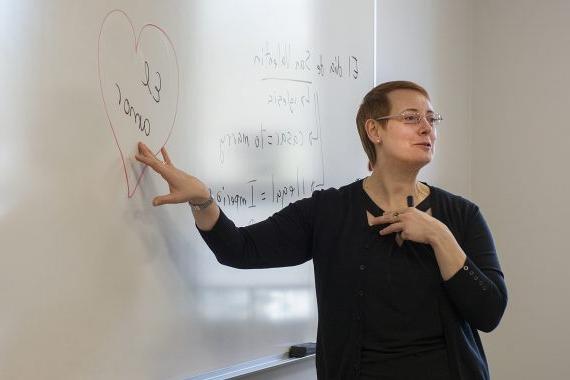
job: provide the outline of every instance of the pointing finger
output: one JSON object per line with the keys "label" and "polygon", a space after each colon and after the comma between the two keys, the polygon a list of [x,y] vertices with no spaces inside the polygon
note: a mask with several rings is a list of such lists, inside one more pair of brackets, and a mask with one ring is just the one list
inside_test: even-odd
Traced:
{"label": "pointing finger", "polygon": [[163,158],[167,165],[172,165],[172,162],[167,151],[165,147],[162,147],[161,149],[161,153],[163,157]]}
{"label": "pointing finger", "polygon": [[135,158],[139,161],[149,166],[158,173],[162,174],[162,168],[164,163],[160,160],[156,158],[156,157],[148,147],[144,143],[139,143],[138,148],[139,146],[139,154],[135,155]]}
{"label": "pointing finger", "polygon": [[162,176],[164,177],[164,169],[166,169],[166,167],[162,162],[152,158],[138,154],[135,157],[137,160],[145,164],[150,167],[156,172]]}
{"label": "pointing finger", "polygon": [[152,166],[155,160],[154,157],[148,157],[148,155],[141,153],[137,153],[139,154],[135,154],[135,156],[136,160],[147,165]]}
{"label": "pointing finger", "polygon": [[149,148],[148,146],[141,142],[139,142],[138,145],[139,154],[143,155],[149,158],[156,158],[155,156]]}
{"label": "pointing finger", "polygon": [[159,161],[156,157],[156,155],[152,152],[148,146],[143,143],[139,143],[139,147],[142,148],[142,152],[145,156],[154,158],[158,161]]}
{"label": "pointing finger", "polygon": [[139,142],[137,146],[140,154],[147,154],[149,150],[147,146],[144,143],[140,142]]}

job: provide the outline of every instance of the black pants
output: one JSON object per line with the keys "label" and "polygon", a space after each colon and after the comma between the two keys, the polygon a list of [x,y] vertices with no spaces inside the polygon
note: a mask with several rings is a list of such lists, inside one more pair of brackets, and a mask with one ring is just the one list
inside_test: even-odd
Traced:
{"label": "black pants", "polygon": [[449,367],[445,348],[426,352],[414,354],[408,356],[372,363],[361,363],[360,380],[452,380],[449,371]]}

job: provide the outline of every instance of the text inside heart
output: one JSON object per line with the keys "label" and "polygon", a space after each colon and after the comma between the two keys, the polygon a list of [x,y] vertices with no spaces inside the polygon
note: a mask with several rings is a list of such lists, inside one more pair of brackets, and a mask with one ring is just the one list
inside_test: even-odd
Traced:
{"label": "text inside heart", "polygon": [[138,142],[142,141],[154,152],[158,153],[167,142],[172,132],[176,118],[179,94],[179,69],[174,45],[164,30],[155,24],[145,24],[136,35],[132,21],[123,10],[113,10],[107,14],[102,23],[98,42],[98,65],[101,93],[106,114],[123,164],[128,196],[133,197],[144,173],[145,166],[137,162],[135,158]]}

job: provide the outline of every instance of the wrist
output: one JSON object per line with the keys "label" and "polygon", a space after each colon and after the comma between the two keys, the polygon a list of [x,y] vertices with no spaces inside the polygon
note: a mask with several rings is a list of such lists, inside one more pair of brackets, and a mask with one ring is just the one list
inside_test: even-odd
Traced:
{"label": "wrist", "polygon": [[191,205],[194,204],[200,204],[205,202],[209,200],[212,196],[210,189],[205,186],[206,185],[200,184],[200,189],[195,196],[192,197],[188,200]]}
{"label": "wrist", "polygon": [[201,196],[193,197],[187,201],[192,205],[194,205],[203,203],[209,200],[212,197],[209,195],[204,195],[206,196]]}
{"label": "wrist", "polygon": [[452,233],[449,229],[443,222],[437,221],[437,225],[432,234],[430,234],[429,241],[428,243],[434,248],[444,245],[447,240],[451,239],[455,239]]}
{"label": "wrist", "polygon": [[188,202],[193,211],[200,211],[205,209],[209,207],[214,201],[213,197],[211,195],[204,199],[202,198],[196,198]]}

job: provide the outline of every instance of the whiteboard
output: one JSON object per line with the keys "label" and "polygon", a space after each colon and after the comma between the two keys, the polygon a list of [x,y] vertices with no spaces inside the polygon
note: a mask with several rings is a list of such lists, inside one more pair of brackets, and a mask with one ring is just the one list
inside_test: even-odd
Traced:
{"label": "whiteboard", "polygon": [[0,126],[0,303],[0,379],[182,379],[244,361],[285,352],[291,344],[315,340],[317,323],[312,264],[265,270],[239,270],[219,265],[198,234],[187,205],[151,207],[151,199],[168,191],[163,180],[133,160],[137,140],[146,142],[156,152],[165,144],[175,164],[206,182],[223,210],[238,225],[252,224],[318,189],[341,186],[366,175],[367,161],[361,147],[354,120],[361,98],[374,84],[374,2],[368,1],[313,0],[271,1],[113,1],[91,2],[22,0],[1,2],[0,20],[4,92],[0,106],[3,122]]}

